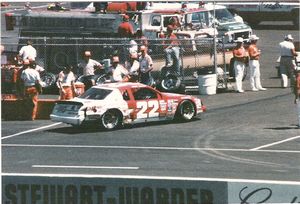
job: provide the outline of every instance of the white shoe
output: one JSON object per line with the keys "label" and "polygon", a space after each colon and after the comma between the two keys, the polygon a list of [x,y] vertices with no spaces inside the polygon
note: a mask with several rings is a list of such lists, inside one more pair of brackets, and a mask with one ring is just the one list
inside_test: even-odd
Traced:
{"label": "white shoe", "polygon": [[237,90],[238,93],[244,93],[244,90]]}
{"label": "white shoe", "polygon": [[256,88],[252,88],[252,91],[256,91],[255,92],[260,90]]}
{"label": "white shoe", "polygon": [[259,89],[259,90],[264,91],[268,90],[267,89],[262,87],[260,88]]}

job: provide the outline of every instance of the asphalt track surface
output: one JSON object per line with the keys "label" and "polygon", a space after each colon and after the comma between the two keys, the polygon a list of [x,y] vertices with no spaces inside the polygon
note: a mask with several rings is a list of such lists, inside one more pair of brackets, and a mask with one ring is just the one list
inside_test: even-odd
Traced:
{"label": "asphalt track surface", "polygon": [[289,33],[293,34],[294,38],[299,39],[299,33],[288,24],[277,26],[259,25],[254,31],[260,38],[259,45],[263,53],[261,60],[262,83],[268,90],[264,92],[251,92],[248,78],[244,83],[246,91],[244,94],[237,94],[230,90],[211,96],[200,96],[209,110],[199,118],[187,123],[169,122],[127,126],[121,129],[113,131],[104,131],[98,128],[92,127],[85,129],[75,129],[70,126],[45,120],[31,121],[2,121],[1,133],[2,151],[2,175],[20,175],[24,174],[39,175],[60,175],[64,174],[71,175],[142,176],[201,178],[207,178],[219,180],[228,179],[271,181],[280,183],[289,182],[300,183],[300,158],[299,154],[300,136],[300,131],[297,127],[297,118],[296,107],[293,103],[293,98],[290,89],[280,89],[280,80],[276,77],[275,62],[278,55],[278,43],[282,40],[284,35]]}

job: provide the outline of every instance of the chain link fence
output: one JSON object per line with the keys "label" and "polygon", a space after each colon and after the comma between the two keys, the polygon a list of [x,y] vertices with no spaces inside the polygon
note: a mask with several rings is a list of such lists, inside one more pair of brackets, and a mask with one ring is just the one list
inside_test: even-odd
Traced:
{"label": "chain link fence", "polygon": [[[75,68],[74,72],[80,75],[80,70],[77,69],[77,65],[83,58],[84,51],[88,50],[92,52],[92,59],[102,62],[107,59],[104,65],[106,68],[110,66],[110,60],[113,55],[118,55],[124,65],[129,58],[130,49],[137,47],[138,50],[141,45],[141,39],[132,39],[104,38],[67,38],[57,37],[25,38],[23,37],[18,39],[18,43],[13,43],[3,44],[7,50],[18,49],[14,51],[20,50],[21,46],[26,45],[26,41],[30,39],[37,51],[37,56],[36,63],[44,67],[47,71],[56,74],[66,65],[73,65]],[[180,76],[187,85],[197,85],[197,75],[200,74],[216,73],[216,67],[224,73],[228,72],[228,67],[231,56],[231,52],[228,52],[228,47],[221,42],[217,42],[215,47],[213,38],[203,38],[191,39],[184,36],[178,36],[180,51]],[[166,60],[164,51],[166,39],[152,39],[148,41],[148,54],[153,58],[153,69],[152,74],[155,79],[159,79],[162,69],[166,64]],[[214,58],[214,53],[216,53],[216,58]]]}

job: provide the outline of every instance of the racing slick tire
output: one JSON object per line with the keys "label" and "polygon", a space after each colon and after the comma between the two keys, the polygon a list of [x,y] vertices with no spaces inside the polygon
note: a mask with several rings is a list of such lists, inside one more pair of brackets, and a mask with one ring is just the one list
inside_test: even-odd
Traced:
{"label": "racing slick tire", "polygon": [[95,83],[96,85],[103,84],[104,84],[107,79],[107,75],[106,74],[102,74],[104,75],[99,75],[101,76],[97,77],[95,81],[97,81]]}
{"label": "racing slick tire", "polygon": [[100,120],[101,125],[104,129],[109,130],[117,129],[117,128],[121,126],[122,122],[122,114],[119,110],[113,109],[109,109],[111,110],[107,110],[102,116]]}
{"label": "racing slick tire", "polygon": [[51,92],[55,87],[56,82],[57,78],[55,74],[48,72],[44,72],[46,73],[42,73],[40,77],[41,79],[42,85],[43,83],[42,89],[43,87],[43,92],[46,93]]}
{"label": "racing slick tire", "polygon": [[168,74],[162,79],[160,84],[163,91],[171,92],[175,92],[178,91],[179,88],[181,84],[181,79],[177,76],[174,74],[168,73],[170,74]]}
{"label": "racing slick tire", "polygon": [[192,119],[194,116],[196,111],[195,109],[195,105],[189,100],[184,100],[179,106],[176,113],[176,117],[180,120],[184,121],[188,121]]}

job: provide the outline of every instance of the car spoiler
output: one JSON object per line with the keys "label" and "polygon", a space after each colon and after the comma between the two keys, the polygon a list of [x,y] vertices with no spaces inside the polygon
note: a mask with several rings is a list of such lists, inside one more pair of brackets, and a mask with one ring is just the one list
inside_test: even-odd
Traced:
{"label": "car spoiler", "polygon": [[75,105],[79,105],[83,106],[83,103],[75,101],[70,101],[60,100],[62,101],[58,101],[54,104],[64,104]]}

